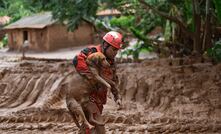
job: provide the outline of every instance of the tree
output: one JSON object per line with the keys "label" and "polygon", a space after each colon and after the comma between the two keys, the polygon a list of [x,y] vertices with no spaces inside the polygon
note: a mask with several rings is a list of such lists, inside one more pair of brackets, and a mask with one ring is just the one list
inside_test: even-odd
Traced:
{"label": "tree", "polygon": [[[201,54],[207,49],[210,47],[212,47],[212,33],[211,28],[212,30],[212,24],[215,25],[214,21],[213,23],[212,20],[213,18],[211,17],[215,17],[216,19],[216,16],[212,16],[213,13],[215,13],[212,4],[211,0],[202,1],[196,0],[191,0],[193,1],[188,0],[184,1],[187,3],[188,1],[188,5],[191,1],[192,3],[192,13],[193,27],[193,31],[192,31],[188,29],[188,25],[181,17],[181,19],[175,16],[171,16],[165,13],[160,11],[152,5],[151,5],[144,0],[139,0],[139,1],[147,10],[151,10],[155,13],[173,22],[180,28],[182,33],[188,38],[190,38],[193,42],[193,48],[192,48],[194,52],[201,53]],[[170,2],[174,4],[177,4],[176,1],[171,0]],[[219,16],[219,12],[217,8],[218,17]],[[214,0],[214,2],[221,3],[215,0]],[[206,11],[202,9],[205,9],[206,6]],[[184,14],[186,13],[183,10]]]}
{"label": "tree", "polygon": [[34,9],[36,8],[30,6],[30,4],[28,0],[0,0],[0,16],[4,16],[6,15],[11,17],[12,18],[11,22],[13,22],[21,18],[21,17],[30,15],[38,11]]}
{"label": "tree", "polygon": [[[172,25],[164,25],[168,22],[173,24],[173,31],[177,34],[170,34],[175,36],[172,41],[183,46],[183,47],[187,47],[193,51],[201,54],[208,48],[212,46],[213,41],[212,37],[215,28],[213,26],[219,25],[221,21],[221,8],[221,4],[220,0],[185,0],[181,1],[173,0],[117,0],[113,1],[107,0],[95,0],[91,1],[85,0],[66,0],[65,2],[58,0],[31,0],[32,5],[37,5],[43,10],[51,10],[53,14],[54,18],[59,20],[62,22],[66,21],[69,27],[72,29],[76,28],[81,21],[84,20],[91,22],[96,18],[96,11],[101,7],[112,7],[116,8],[121,11],[123,16],[134,16],[135,22],[132,27],[126,30],[132,33],[138,37],[142,37],[146,35],[154,26],[159,25],[163,27],[172,26]],[[125,30],[123,27],[122,30]]]}
{"label": "tree", "polygon": [[72,30],[75,29],[79,25],[82,20],[90,22],[92,19],[96,14],[97,8],[99,7],[98,3],[99,4],[98,0],[94,1],[82,0],[66,0],[65,2],[60,0],[31,0],[31,5],[40,7],[41,10],[51,10],[54,18],[59,20],[61,22],[67,22],[68,27]]}

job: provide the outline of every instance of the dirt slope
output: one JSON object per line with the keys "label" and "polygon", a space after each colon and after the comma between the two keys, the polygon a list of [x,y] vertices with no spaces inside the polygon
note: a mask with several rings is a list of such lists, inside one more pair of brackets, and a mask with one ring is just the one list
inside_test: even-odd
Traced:
{"label": "dirt slope", "polygon": [[[123,98],[123,104],[122,109],[118,110],[113,100],[109,99],[104,111],[104,116],[107,122],[106,129],[108,133],[198,133],[221,133],[221,64],[213,65],[210,63],[195,63],[186,61],[182,61],[183,65],[178,65],[176,60],[161,59],[163,60],[144,61],[141,63],[134,63],[118,64],[118,71],[120,92]],[[62,79],[64,79],[68,72],[72,71],[72,67],[69,61],[27,60],[29,61],[13,61],[13,66],[4,66],[0,67],[0,123],[0,132],[5,133],[37,133],[41,132],[50,133],[75,133],[77,130],[63,102],[54,105],[49,109],[42,109],[41,106],[45,103],[49,96],[59,91]]]}
{"label": "dirt slope", "polygon": [[120,64],[118,70],[121,81],[120,86],[121,92],[125,100],[138,102],[143,105],[145,111],[157,111],[165,115],[173,117],[184,118],[195,118],[220,120],[221,118],[221,64],[215,66],[210,63],[204,63],[188,64],[180,66],[171,66],[164,60],[159,61],[147,61],[141,64]]}

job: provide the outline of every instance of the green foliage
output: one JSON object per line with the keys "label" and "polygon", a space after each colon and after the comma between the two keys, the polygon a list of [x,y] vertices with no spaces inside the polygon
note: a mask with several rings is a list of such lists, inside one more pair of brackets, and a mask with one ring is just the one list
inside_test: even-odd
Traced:
{"label": "green foliage", "polygon": [[[165,27],[164,34],[165,41],[175,41],[176,36],[175,33],[176,28],[176,24],[168,20],[167,19]],[[176,5],[172,5],[170,9],[169,14],[171,16],[180,16],[180,11],[179,11],[177,6]]]}
{"label": "green foliage", "polygon": [[142,19],[141,17],[137,17],[136,19],[137,21],[135,25],[136,28],[142,31],[143,31],[144,34],[147,34],[157,26],[163,26],[165,22],[166,21],[160,18],[160,17],[156,15],[151,12],[141,11],[139,16],[142,16]]}
{"label": "green foliage", "polygon": [[170,40],[172,35],[171,28],[171,24],[169,20],[166,21],[166,22],[164,34],[165,41],[169,41]]}
{"label": "green foliage", "polygon": [[194,31],[193,16],[192,18],[193,15],[192,4],[191,0],[185,0],[184,3],[182,10],[183,14],[183,18],[186,23],[189,30],[193,32]]}
{"label": "green foliage", "polygon": [[[137,24],[136,26],[135,17],[131,15],[127,16],[122,16],[118,18],[112,18],[110,22],[111,26],[116,27],[118,27],[127,32],[133,33],[131,34],[138,39],[137,45],[136,43],[132,48],[128,48],[123,51],[122,54],[122,55],[126,55],[128,56],[132,55],[133,59],[137,60],[139,57],[139,53],[142,51],[151,51],[152,49],[152,45],[151,47],[150,42],[147,36],[146,35],[147,26],[143,25],[144,26],[141,26],[145,19],[142,19],[143,22],[139,22],[138,26]],[[152,24],[155,25],[157,24]],[[148,30],[150,30],[149,28]]]}
{"label": "green foliage", "polygon": [[8,37],[6,36],[4,36],[2,40],[1,42],[0,40],[0,48],[5,48],[3,47],[7,46],[8,42]]}
{"label": "green foliage", "polygon": [[28,0],[2,0],[0,1],[1,5],[0,3],[0,7],[1,13],[0,11],[0,16],[4,16],[6,15],[11,17],[12,18],[11,22],[13,22],[21,18],[21,17],[30,15],[34,13],[35,12],[32,6],[31,8]]}
{"label": "green foliage", "polygon": [[135,27],[130,27],[130,30],[133,34],[138,40],[138,41],[134,46],[133,44],[132,48],[128,48],[123,51],[122,54],[123,55],[130,56],[131,54],[134,60],[138,60],[139,58],[139,56],[140,52],[145,51],[145,52],[149,52],[153,51],[153,46],[151,45],[149,40],[148,37],[143,34],[142,31],[138,31],[140,30],[133,28]]}
{"label": "green foliage", "polygon": [[211,48],[207,50],[208,55],[212,58],[217,62],[220,62],[221,60],[221,41],[217,41],[214,46],[214,47]]}
{"label": "green foliage", "polygon": [[[123,15],[128,16],[134,16],[134,21],[132,27],[140,31],[142,31],[142,33],[146,35],[148,33],[152,30],[157,26],[160,26],[164,24],[165,22],[166,21],[160,18],[162,17],[160,17],[152,12],[153,11],[147,11],[146,9],[142,8],[142,6],[138,0],[122,0],[125,1],[123,4],[116,6],[117,9],[121,11]],[[165,7],[167,6],[162,6],[165,4],[165,0],[148,0],[148,4],[149,3],[153,5],[157,5],[158,7],[166,10]]]}
{"label": "green foliage", "polygon": [[[153,10],[149,10],[148,6],[146,7],[137,0],[117,0],[113,1],[109,0],[64,0],[66,1],[58,0],[0,0],[0,16],[7,15],[13,18],[13,22],[23,16],[31,15],[30,14],[42,11],[52,11],[53,17],[58,20],[67,24],[70,30],[74,30],[79,25],[82,20],[85,20],[89,22],[97,23],[98,28],[111,30],[117,27],[124,33],[131,35],[139,39],[138,44],[136,48],[140,48],[140,45],[151,47],[151,44],[147,36],[147,34],[157,26],[160,26],[164,29],[165,33],[164,35],[167,40],[175,39],[175,28],[179,28],[179,25],[171,22],[166,19]],[[185,0],[181,1],[175,0],[145,0],[149,5],[165,14],[172,16],[178,19],[185,28],[187,27],[186,31],[190,32],[194,32],[193,14],[192,5],[192,0]],[[121,18],[114,18],[108,23],[100,21],[96,21],[96,13],[98,9],[106,9],[108,8],[114,8],[119,10],[122,14]],[[213,0],[212,7],[212,14],[217,17],[221,24],[221,0]],[[205,21],[205,9],[206,1],[199,1],[200,16],[203,25]],[[181,36],[177,37],[182,39],[180,43],[185,43]],[[140,49],[133,49],[136,50]]]}
{"label": "green foliage", "polygon": [[146,36],[141,32],[143,31],[140,31],[137,29],[133,27],[130,28],[130,29],[134,36],[138,38],[138,39],[143,41],[148,44],[149,40],[147,37],[148,36]]}
{"label": "green foliage", "polygon": [[221,1],[219,0],[213,0],[215,6],[218,19],[220,24],[221,24]]}
{"label": "green foliage", "polygon": [[[92,18],[90,17],[94,17],[98,8],[98,1],[89,0],[91,1],[85,0],[66,0],[65,2],[61,0],[49,0],[47,3],[46,0],[32,0],[32,4],[35,5],[41,5],[42,10],[51,10],[53,15],[54,19],[58,19],[61,22],[67,22],[67,24],[70,30],[72,30],[78,27],[78,26],[82,20],[91,21],[92,21]],[[43,4],[44,2],[44,6]]]}
{"label": "green foliage", "polygon": [[149,52],[153,51],[153,49],[150,45],[146,44],[142,41],[138,41],[135,45],[130,48],[123,50],[121,53],[122,57],[124,55],[129,56],[131,55],[132,56],[134,60],[138,60],[139,58],[140,51],[141,52],[146,51],[144,52]]}
{"label": "green foliage", "polygon": [[46,11],[50,11],[53,6],[55,6],[54,0],[25,0],[29,2],[30,7],[33,7],[33,10],[38,11],[38,12],[43,10]]}
{"label": "green foliage", "polygon": [[104,29],[104,25],[102,21],[98,20],[97,21],[96,19],[95,24],[98,29]]}
{"label": "green foliage", "polygon": [[113,18],[110,20],[110,24],[113,26],[116,26],[124,29],[127,28],[128,28],[134,25],[135,17],[133,16],[122,16],[118,18]]}

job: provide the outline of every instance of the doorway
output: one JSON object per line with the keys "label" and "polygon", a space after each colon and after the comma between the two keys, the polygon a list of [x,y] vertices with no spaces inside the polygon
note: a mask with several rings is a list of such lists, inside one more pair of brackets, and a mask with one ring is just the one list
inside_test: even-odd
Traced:
{"label": "doorway", "polygon": [[23,31],[23,42],[27,40],[28,40],[28,31]]}

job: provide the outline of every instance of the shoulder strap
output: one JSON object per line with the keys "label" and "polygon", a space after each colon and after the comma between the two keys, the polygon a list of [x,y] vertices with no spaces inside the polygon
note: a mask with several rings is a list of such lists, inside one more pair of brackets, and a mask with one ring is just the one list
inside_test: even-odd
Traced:
{"label": "shoulder strap", "polygon": [[87,56],[90,52],[91,50],[88,46],[86,49],[85,47],[82,51],[81,49],[81,53],[82,53]]}
{"label": "shoulder strap", "polygon": [[90,53],[100,52],[101,51],[100,46],[100,45],[96,46],[89,46],[88,48],[90,49]]}
{"label": "shoulder strap", "polygon": [[91,46],[87,47],[82,50],[81,49],[81,54],[83,54],[85,58],[91,54],[96,52],[100,52],[101,51],[99,46]]}

